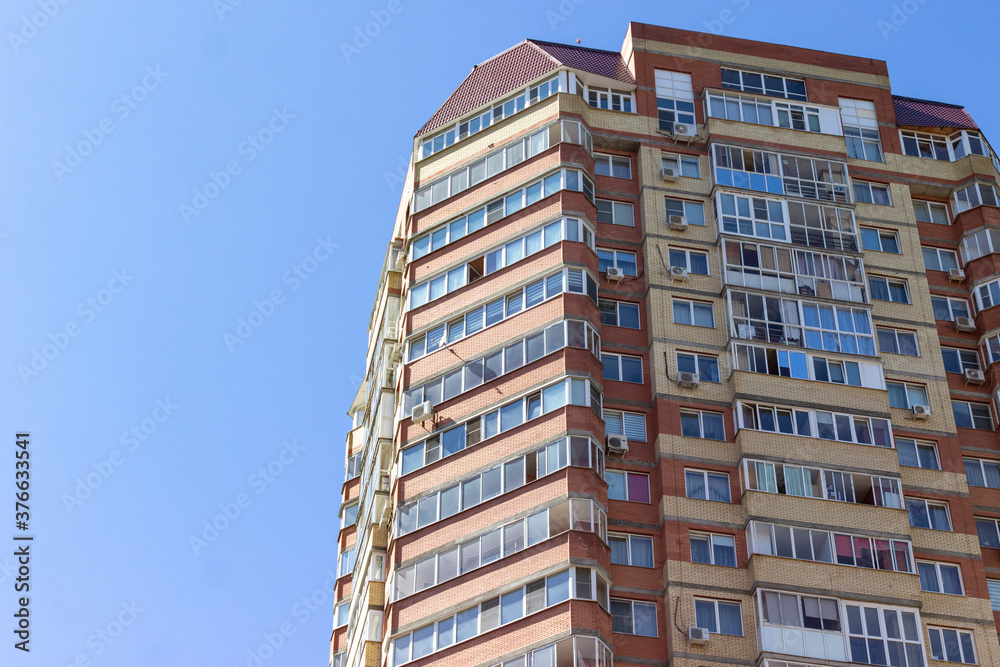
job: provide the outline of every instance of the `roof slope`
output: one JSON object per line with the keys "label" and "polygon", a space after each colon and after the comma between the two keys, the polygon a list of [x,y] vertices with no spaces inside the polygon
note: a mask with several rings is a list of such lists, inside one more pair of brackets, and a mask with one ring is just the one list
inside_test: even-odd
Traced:
{"label": "roof slope", "polygon": [[893,100],[895,109],[897,126],[950,127],[961,129],[979,129],[974,121],[962,106],[894,95]]}
{"label": "roof slope", "polygon": [[476,66],[459,86],[418,132],[419,136],[445,125],[470,112],[517,89],[559,67],[565,66],[632,83],[632,78],[619,53],[532,40],[526,40]]}

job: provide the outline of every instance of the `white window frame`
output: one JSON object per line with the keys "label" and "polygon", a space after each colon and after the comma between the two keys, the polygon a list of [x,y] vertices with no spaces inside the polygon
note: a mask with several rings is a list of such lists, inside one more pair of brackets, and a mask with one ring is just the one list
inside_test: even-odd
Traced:
{"label": "white window frame", "polygon": [[[599,247],[594,250],[598,253],[600,259],[600,253],[611,253],[613,258],[610,266],[622,269],[626,276],[637,277],[638,273],[638,257],[636,252],[626,251]],[[631,266],[635,267],[635,274],[628,273],[628,268],[627,264],[623,267],[618,265],[620,256],[626,257],[631,256],[632,261]]]}
{"label": "white window frame", "polygon": [[[941,345],[941,349],[946,373],[952,373],[963,374],[968,370],[983,370],[978,350],[966,348],[959,348]],[[945,356],[954,352],[954,356],[958,363],[960,370],[957,371],[948,369],[948,363]],[[971,355],[976,359],[974,364],[969,363],[967,356]]]}
{"label": "white window frame", "polygon": [[889,390],[890,385],[902,387],[908,404],[903,406],[889,404],[891,408],[912,409],[917,403],[910,402],[912,398],[910,394],[911,389],[915,391],[923,394],[924,401],[918,405],[929,405],[929,393],[926,385],[911,383],[895,380],[886,380],[886,389]]}
{"label": "white window frame", "polygon": [[[974,635],[972,631],[965,629],[928,626],[928,638],[930,645],[930,650],[928,653],[928,657],[933,660],[961,664],[978,664],[976,654]],[[944,634],[952,631],[958,635],[958,645],[960,653],[959,660],[951,660],[951,656],[946,652]],[[967,647],[963,645],[962,636],[968,637],[968,642],[971,646],[973,656],[966,656],[965,654]],[[938,657],[934,655],[935,634],[936,635],[938,647],[943,651]]]}
{"label": "white window frame", "polygon": [[671,209],[676,207],[677,203],[681,204],[681,215],[686,219],[689,225],[696,226],[707,226],[706,222],[703,202],[697,202],[669,196],[665,198],[666,215],[668,221],[670,215],[678,215],[676,211]]}
{"label": "white window frame", "polygon": [[[690,499],[711,501],[709,502],[732,503],[732,495],[731,480],[728,473],[694,468],[684,468],[685,488],[685,497]],[[724,477],[726,481],[726,487],[729,500],[715,500],[709,496],[709,476]],[[689,495],[691,491],[688,487],[688,482],[687,478],[689,473],[692,474],[701,475],[703,479],[705,498],[700,498]]]}
{"label": "white window frame", "polygon": [[[910,305],[911,301],[908,286],[908,281],[905,279],[880,275],[873,275],[869,274],[868,278],[869,282],[869,295],[873,301],[883,301],[887,303],[894,303],[904,305]],[[874,291],[871,287],[872,281],[881,281],[885,283],[885,288],[890,299],[879,299],[873,296]],[[893,293],[893,285],[897,288],[902,287],[905,301],[897,301],[892,299]]]}
{"label": "white window frame", "polygon": [[[933,567],[938,590],[932,591],[925,589],[921,586],[921,591],[961,597],[966,595],[960,564],[954,563],[949,563],[919,559],[916,561],[918,575],[920,565],[928,565]],[[942,567],[952,568],[957,572],[960,591],[959,593],[951,593],[944,590],[944,581],[941,574]]]}
{"label": "white window frame", "polygon": [[[630,607],[630,623],[632,626],[633,632],[623,632],[615,630],[613,632],[617,634],[626,634],[634,636],[646,636],[655,638],[658,637],[659,628],[656,610],[656,604],[648,601],[634,600],[612,597],[610,602],[621,604],[627,603]],[[635,614],[635,605],[640,605],[652,608],[654,617],[654,625],[657,635],[639,635],[634,632],[635,626],[634,620]]]}
{"label": "white window frame", "polygon": [[[894,339],[896,342],[895,351],[885,349],[879,344],[879,353],[895,354],[903,356],[910,356],[921,357],[919,344],[919,340],[915,331],[900,329],[889,327],[876,326],[876,341],[880,331],[888,332],[892,332]],[[915,344],[917,355],[910,355],[899,352],[902,348],[899,343],[899,337],[900,333],[912,336]]]}
{"label": "white window frame", "polygon": [[[628,180],[632,180],[631,157],[613,154],[595,153],[594,152],[595,166],[595,175]],[[623,162],[627,164],[627,175],[624,176],[616,175],[615,171],[623,167]],[[601,174],[597,169],[598,164],[607,165],[608,174]]]}
{"label": "white window frame", "polygon": [[[963,299],[952,298],[931,294],[932,308],[935,300],[944,300],[947,304],[950,317],[946,320],[941,321],[955,321],[955,317],[971,317],[972,315],[968,303]],[[961,310],[964,314],[956,314],[956,302]],[[979,304],[974,298],[974,302]]]}
{"label": "white window frame", "polygon": [[[910,524],[910,528],[918,528],[943,532],[954,532],[954,526],[950,514],[950,509],[948,501],[932,500],[908,496],[905,496],[905,504],[909,516],[909,507],[911,502],[923,505],[925,513],[928,519],[928,526],[914,526]],[[930,507],[944,508],[948,526],[947,528],[935,528],[931,519]]]}
{"label": "white window frame", "polygon": [[[672,323],[688,326],[694,326],[704,328],[715,328],[714,307],[713,303],[685,299],[673,298],[671,302],[671,309],[674,314]],[[707,306],[712,314],[712,322],[711,326],[696,323],[694,315],[694,305]],[[689,315],[690,323],[677,322],[676,311],[679,306],[686,309]]]}
{"label": "white window frame", "polygon": [[[730,567],[737,568],[739,564],[737,552],[736,539],[735,535],[720,534],[698,531],[689,531],[689,549],[692,555],[692,563],[715,565],[722,567]],[[716,563],[715,548],[715,542],[716,538],[723,538],[727,540],[732,540],[733,558],[733,565],[729,565]],[[709,562],[705,563],[693,560],[693,549],[690,549],[690,542],[695,539],[707,540],[709,551]]]}
{"label": "white window frame", "polygon": [[672,132],[674,123],[696,125],[696,119],[692,75],[688,73],[657,69],[653,71],[657,109],[657,128],[661,131]]}
{"label": "white window frame", "polygon": [[[605,423],[606,434],[623,435],[628,438],[629,442],[647,442],[648,434],[647,435],[646,417],[645,413],[636,413],[617,410],[605,409],[603,413],[603,419]],[[637,428],[641,424],[641,437],[638,437]]]}
{"label": "white window frame", "polygon": [[[334,615],[334,629],[347,626],[349,621],[348,615],[345,610],[349,610],[350,604],[350,600],[346,600],[336,604]],[[341,615],[343,615],[344,619],[341,619]]]}
{"label": "white window frame", "polygon": [[986,579],[991,605],[992,611],[1000,611],[1000,580],[992,579]]}
{"label": "white window frame", "polygon": [[[611,562],[615,565],[624,565],[634,567],[642,567],[651,569],[655,568],[655,560],[654,541],[651,536],[625,533],[608,532],[608,538],[609,546],[612,539],[625,540],[628,562],[624,563]],[[648,541],[651,555],[653,555],[653,564],[649,566],[641,565],[637,565],[632,562],[632,539],[644,541]]]}
{"label": "white window frame", "polygon": [[600,87],[594,87],[584,84],[582,93],[585,101],[591,108],[616,111],[627,113],[637,113],[634,95],[631,91],[623,91]]}
{"label": "white window frame", "polygon": [[[627,355],[616,353],[601,352],[601,361],[606,367],[609,360],[614,359],[617,363],[617,378],[604,378],[607,380],[640,384],[644,384],[644,374],[641,356]],[[622,365],[624,358],[638,362],[640,373],[640,378],[639,382],[624,379],[623,367]]]}
{"label": "white window frame", "polygon": [[980,182],[975,182],[963,188],[958,189],[953,192],[952,199],[956,215],[980,206],[991,206],[996,207],[1000,204],[997,197],[996,190],[992,185]]}
{"label": "white window frame", "polygon": [[[864,251],[872,251],[883,252],[891,254],[902,254],[902,249],[899,240],[898,234],[895,230],[873,227],[859,226],[859,240]],[[877,233],[878,237],[878,248],[873,248],[867,247],[864,242],[865,236],[863,232],[872,231]],[[895,243],[897,249],[895,251],[885,249],[884,244],[886,237],[891,238]]]}
{"label": "white window frame", "polygon": [[[597,223],[612,224],[620,226],[635,227],[634,216],[634,207],[632,203],[613,200],[601,199],[595,199],[595,204],[598,208],[597,219]],[[611,209],[611,220],[602,220],[601,218],[604,213],[600,210],[602,205],[610,205]],[[627,207],[628,212],[626,216],[624,209]],[[619,211],[623,212],[621,216],[617,215]]]}
{"label": "white window frame", "polygon": [[[741,637],[746,636],[746,631],[744,625],[744,620],[742,616],[742,606],[741,602],[732,600],[723,600],[701,597],[694,597],[695,610],[697,607],[697,602],[712,604],[715,616],[715,622],[717,630],[714,634],[724,634],[719,631],[721,624],[719,614],[719,604],[734,606],[738,609],[739,613],[741,635],[726,635],[729,636],[737,636]],[[711,633],[711,629],[705,628]]]}
{"label": "white window frame", "polygon": [[[840,113],[846,141],[848,134],[848,129],[855,130],[857,134],[852,134],[861,144],[861,156],[850,156],[854,159],[885,162],[884,153],[881,145],[879,127],[874,102],[870,101],[847,98],[839,98]],[[868,157],[868,150],[872,143],[876,144],[878,160]],[[847,145],[849,156],[851,151],[851,142],[847,141]]]}
{"label": "white window frame", "polygon": [[[692,416],[697,416],[699,431],[698,435],[692,435],[682,434],[683,437],[696,437],[702,439],[707,439],[719,442],[727,442],[726,424],[725,415],[721,413],[710,411],[683,408],[679,411],[682,417],[685,415]],[[723,431],[723,439],[710,438],[706,437],[706,429],[704,425],[706,414],[716,418],[721,422]]]}
{"label": "white window frame", "polygon": [[[914,466],[900,462],[900,465],[906,467],[915,467],[920,469],[941,471],[941,462],[936,443],[928,441],[923,441],[910,438],[896,438],[896,444],[897,452],[903,451],[904,447],[908,449],[910,443],[913,443],[913,453],[918,465]],[[925,451],[930,450],[934,458],[934,467],[924,467],[922,459],[920,455],[921,450]]]}
{"label": "white window frame", "polygon": [[[957,404],[967,406],[968,415],[973,424],[973,427],[961,427],[964,428],[971,428],[975,430],[995,432],[995,421],[992,408],[991,403],[987,403],[972,401],[964,401],[952,399],[951,401],[953,412]],[[990,428],[986,429],[975,426],[977,417],[973,413],[972,406],[984,406],[989,414]],[[960,427],[956,422],[956,427]]]}
{"label": "white window frame", "polygon": [[[932,270],[946,272],[950,269],[942,268],[941,259],[942,255],[954,258],[955,268],[962,268],[962,263],[959,255],[956,251],[947,249],[930,246],[921,245],[921,252],[924,262],[926,271]],[[935,267],[927,265],[927,259],[926,254],[931,251],[934,255],[938,266]]]}
{"label": "white window frame", "polygon": [[[717,383],[721,383],[721,369],[719,365],[719,357],[715,355],[691,352],[682,350],[675,350],[675,362],[680,373],[680,356],[694,357],[695,371],[699,376],[700,381],[706,382]],[[706,375],[701,372],[701,361],[703,358],[715,361],[716,374],[718,379],[714,380],[708,379]]]}
{"label": "white window frame", "polygon": [[[952,220],[948,204],[944,202],[918,199],[911,197],[911,202],[913,206],[915,217],[918,208],[922,209],[926,218],[923,224],[943,224],[950,225]],[[944,208],[945,222],[935,222],[933,212],[937,207]],[[918,216],[916,221],[921,222]]]}
{"label": "white window frame", "polygon": [[[899,135],[903,155],[908,156],[947,161],[952,161],[953,157],[947,136],[899,129]],[[921,143],[926,146],[929,155],[922,154]],[[907,143],[912,141],[912,146]],[[916,153],[912,152],[915,148]]]}
{"label": "white window frame", "polygon": [[[683,177],[700,179],[702,176],[699,157],[690,155],[671,153],[663,153],[661,156],[661,168],[673,168],[679,176]],[[685,166],[690,167],[693,165],[695,174],[685,173]]]}
{"label": "white window frame", "polygon": [[[731,83],[727,84],[723,79],[722,88],[729,90],[738,90],[743,92],[806,102],[808,101],[808,92],[806,88],[805,80],[761,72],[723,67],[723,72],[739,72],[740,83],[738,87]],[[781,80],[782,87],[780,91],[773,87],[769,89],[764,77]],[[801,84],[804,93],[790,93],[788,81],[794,81]],[[747,75],[761,77],[761,84],[758,91],[757,86],[747,82]]]}
{"label": "white window frame", "polygon": [[[675,266],[672,261],[671,254],[676,253],[682,254],[684,263],[676,265],[684,268],[692,275],[709,276],[711,275],[709,255],[708,252],[684,248],[675,246],[668,247],[668,261],[671,265],[671,267]],[[705,273],[701,273],[695,272],[692,268],[690,259],[692,255],[697,255],[703,257],[705,261]]]}
{"label": "white window frame", "polygon": [[[891,194],[891,190],[888,184],[870,182],[852,179],[854,198],[856,203],[866,203],[879,206],[893,206]],[[884,191],[887,203],[875,201],[874,190]],[[862,191],[867,191],[868,195],[867,201],[859,198],[857,196],[859,185]]]}
{"label": "white window frame", "polygon": [[[606,470],[605,475],[607,477],[613,475],[621,475],[623,483],[622,486],[625,492],[625,498],[617,498],[614,500],[619,500],[623,502],[636,502],[644,504],[652,504],[652,497],[648,474],[625,470]],[[630,476],[646,477],[646,488],[649,501],[635,500],[629,499],[629,485],[628,481]],[[609,495],[609,500],[613,499]]]}
{"label": "white window frame", "polygon": [[[615,304],[615,317],[616,321],[614,324],[608,323],[602,321],[602,326],[612,326],[622,328],[627,328],[637,330],[641,329],[641,309],[638,303],[620,301],[609,299],[599,299],[598,306],[600,310],[600,304]],[[627,327],[621,324],[622,319],[621,312],[623,306],[631,308],[635,308],[636,318],[639,323],[637,327]]]}

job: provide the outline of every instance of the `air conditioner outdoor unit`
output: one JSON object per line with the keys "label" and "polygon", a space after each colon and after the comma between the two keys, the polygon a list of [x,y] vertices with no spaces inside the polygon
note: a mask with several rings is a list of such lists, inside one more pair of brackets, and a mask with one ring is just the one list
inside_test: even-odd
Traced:
{"label": "air conditioner outdoor unit", "polygon": [[684,141],[689,142],[697,135],[697,129],[694,124],[680,123],[674,123],[672,135],[675,141]]}
{"label": "air conditioner outdoor unit", "polygon": [[389,349],[388,359],[390,364],[396,364],[400,362],[402,358],[402,345],[392,345]]}
{"label": "air conditioner outdoor unit", "polygon": [[673,214],[668,216],[668,223],[671,230],[683,231],[688,228],[688,222],[686,217],[679,215]]}
{"label": "air conditioner outdoor unit", "polygon": [[413,407],[411,414],[411,418],[414,423],[420,424],[433,418],[433,404],[429,401],[425,401]]}
{"label": "air conditioner outdoor unit", "polygon": [[608,267],[606,271],[606,276],[609,282],[616,282],[620,283],[624,280],[625,276],[624,272],[621,268],[615,267]]}
{"label": "air conditioner outdoor unit", "polygon": [[948,272],[950,282],[951,281],[960,282],[965,280],[965,274],[963,270],[959,268],[951,268]]}
{"label": "air conditioner outdoor unit", "polygon": [[693,626],[688,628],[688,639],[691,644],[696,645],[703,645],[709,643],[710,634],[708,630],[704,628],[696,627]]}
{"label": "air conditioner outdoor unit", "polygon": [[609,454],[626,455],[629,450],[628,439],[622,435],[610,434],[606,436],[607,452]]}
{"label": "air conditioner outdoor unit", "polygon": [[964,375],[966,384],[973,384],[980,385],[984,384],[985,380],[983,371],[978,369],[966,369]]}
{"label": "air conditioner outdoor unit", "polygon": [[679,266],[671,266],[669,270],[671,279],[677,282],[687,282],[689,279],[689,273],[686,268]]}
{"label": "air conditioner outdoor unit", "polygon": [[679,372],[677,382],[678,386],[685,388],[695,388],[699,386],[700,382],[700,378],[698,373],[688,372]]}
{"label": "air conditioner outdoor unit", "polygon": [[958,332],[972,332],[976,330],[975,322],[972,318],[966,317],[955,317],[955,327]]}
{"label": "air conditioner outdoor unit", "polygon": [[911,407],[912,413],[914,419],[922,420],[926,419],[930,416],[931,412],[930,406],[922,405],[915,405]]}
{"label": "air conditioner outdoor unit", "polygon": [[671,182],[676,181],[679,175],[676,169],[668,167],[662,167],[662,176],[665,181],[669,181]]}

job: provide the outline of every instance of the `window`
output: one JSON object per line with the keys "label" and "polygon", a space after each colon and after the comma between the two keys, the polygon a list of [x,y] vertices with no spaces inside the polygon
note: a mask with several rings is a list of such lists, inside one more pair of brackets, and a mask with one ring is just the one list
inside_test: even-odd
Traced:
{"label": "window", "polygon": [[928,631],[931,647],[931,659],[957,663],[976,664],[976,658],[972,633],[968,631],[945,628],[928,627]]}
{"label": "window", "polygon": [[604,368],[603,376],[605,380],[611,380],[643,384],[642,362],[642,358],[615,354],[605,354],[601,353],[601,358]]}
{"label": "window", "polygon": [[936,502],[913,498],[906,498],[906,505],[909,515],[910,526],[945,531],[952,531],[947,503]]}
{"label": "window", "polygon": [[605,410],[603,416],[605,423],[606,434],[623,435],[631,442],[646,442],[646,414]]}
{"label": "window", "polygon": [[816,562],[831,563],[856,567],[910,573],[914,572],[911,556],[912,550],[909,541],[882,539],[824,530],[810,529],[753,521],[747,530],[751,553]]}
{"label": "window", "polygon": [[940,320],[953,321],[958,317],[969,317],[969,310],[966,300],[933,296],[932,295],[931,300],[935,319]]}
{"label": "window", "polygon": [[809,354],[802,352],[753,345],[735,344],[733,348],[733,363],[736,370],[746,371],[777,376],[878,389],[884,389],[884,381],[881,366],[877,364],[840,359]]}
{"label": "window", "polygon": [[951,160],[948,147],[948,142],[946,136],[927,134],[901,130],[900,134],[903,145],[903,151],[904,155],[928,158],[947,161]]}
{"label": "window", "polygon": [[723,255],[726,284],[734,285],[798,295],[816,296],[860,303],[867,303],[867,290],[860,258],[841,256],[760,243],[752,243],[730,239],[723,239]]}
{"label": "window", "polygon": [[673,322],[676,324],[684,324],[710,328],[714,328],[714,312],[712,304],[708,303],[696,302],[678,299],[672,299],[673,311]]}
{"label": "window", "polygon": [[876,476],[868,474],[844,472],[816,467],[785,465],[746,459],[741,469],[742,480],[746,489],[787,495],[885,507],[902,508],[903,504],[898,478]]}
{"label": "window", "polygon": [[986,518],[976,517],[975,520],[980,547],[995,548],[1000,548],[1000,533],[998,530],[997,520],[992,518]]}
{"label": "window", "polygon": [[363,457],[362,453],[358,453],[348,458],[346,470],[346,480],[357,478],[360,474]]}
{"label": "window", "polygon": [[608,200],[596,199],[595,203],[597,207],[597,222],[602,223],[614,224],[622,226],[634,226],[634,221],[633,204]]}
{"label": "window", "polygon": [[920,356],[915,332],[881,327],[876,327],[877,336],[878,336],[879,347],[882,353],[890,353],[911,356]]}
{"label": "window", "polygon": [[988,460],[967,458],[963,458],[964,466],[968,485],[978,487],[1000,489],[1000,462]]}
{"label": "window", "polygon": [[356,551],[354,547],[341,552],[339,556],[339,565],[338,576],[342,577],[351,574],[354,569],[356,555]]}
{"label": "window", "polygon": [[700,161],[698,157],[694,156],[672,155],[663,155],[661,162],[662,168],[668,169],[672,169],[681,176],[695,178],[701,178]]}
{"label": "window", "polygon": [[609,90],[604,88],[595,88],[588,86],[586,88],[586,98],[588,103],[591,107],[609,110],[622,111],[630,113],[633,112],[633,102],[631,92]]}
{"label": "window", "polygon": [[991,365],[995,362],[1000,361],[1000,334],[994,334],[985,338],[981,344],[983,353],[987,360],[987,365]]}
{"label": "window", "polygon": [[957,348],[941,347],[945,370],[952,373],[963,374],[968,370],[981,370],[978,354],[976,350],[962,349]]}
{"label": "window", "polygon": [[600,299],[598,303],[601,315],[601,324],[611,326],[635,329],[640,329],[639,309],[639,304]]}
{"label": "window", "polygon": [[656,604],[618,599],[611,599],[611,611],[613,623],[612,632],[651,637],[657,637]]}
{"label": "window", "polygon": [[991,253],[1000,253],[1000,230],[992,229],[983,229],[975,233],[963,237],[963,248],[965,261],[968,262]]}
{"label": "window", "polygon": [[349,614],[350,600],[347,600],[336,605],[335,610],[335,628],[346,626],[348,624]]}
{"label": "window", "polygon": [[694,98],[691,74],[662,70],[655,70],[655,79],[658,119],[658,126],[660,130],[672,132],[674,123],[679,123],[695,125]]}
{"label": "window", "polygon": [[964,428],[970,428],[980,430],[993,430],[993,424],[989,404],[981,403],[974,403],[952,400],[952,405],[956,426]]}
{"label": "window", "polygon": [[947,205],[943,203],[913,199],[911,199],[917,221],[926,223],[943,224],[948,225],[950,223]]}
{"label": "window", "polygon": [[731,313],[732,337],[737,338],[800,347],[837,353],[860,354],[870,356],[876,355],[870,312],[866,309],[835,306],[828,304],[768,296],[742,292],[730,291],[728,296]]}
{"label": "window", "polygon": [[360,505],[360,503],[354,503],[350,505],[344,506],[342,516],[342,528],[344,528],[355,525]]}
{"label": "window", "polygon": [[588,272],[577,269],[564,269],[534,281],[519,289],[475,309],[462,314],[448,322],[434,326],[425,332],[410,339],[408,346],[408,361],[412,361],[437,351],[448,345],[478,332],[566,292],[587,295],[597,304],[597,282]]}
{"label": "window", "polygon": [[727,503],[731,502],[729,479],[728,474],[711,472],[699,470],[685,470],[686,497]]}
{"label": "window", "polygon": [[776,114],[776,123],[778,127],[815,132],[821,132],[820,117],[820,108],[777,102],[772,103]]}
{"label": "window", "polygon": [[992,185],[981,183],[973,183],[965,188],[954,191],[954,200],[956,215],[967,210],[982,205],[999,206],[995,190]]}
{"label": "window", "polygon": [[947,271],[960,268],[957,252],[938,248],[922,246],[922,254],[926,270]]}
{"label": "window", "polygon": [[669,250],[669,263],[671,267],[679,266],[688,270],[690,274],[701,275],[709,275],[709,265],[708,254],[704,252],[675,248]]}
{"label": "window", "polygon": [[705,226],[704,205],[701,203],[675,199],[668,197],[665,199],[666,205],[666,214],[668,222],[671,215],[678,215],[686,218],[689,225],[700,226]]}
{"label": "window", "polygon": [[853,180],[853,189],[855,201],[859,203],[868,203],[886,206],[892,206],[889,188],[887,185],[880,184],[863,181]]}
{"label": "window", "polygon": [[917,567],[921,590],[927,592],[943,593],[960,596],[964,595],[959,565],[954,564],[924,561],[917,561]]}
{"label": "window", "polygon": [[860,232],[862,247],[866,250],[878,251],[897,254],[901,253],[900,246],[897,234],[892,231],[875,229],[875,228],[860,227]]}
{"label": "window", "polygon": [[631,161],[629,157],[617,156],[595,153],[595,174],[601,176],[607,176],[625,179],[631,179]]}
{"label": "window", "polygon": [[654,568],[653,543],[652,538],[647,536],[614,534],[608,534],[608,541],[611,551],[611,563],[616,564],[650,568]]}
{"label": "window", "polygon": [[743,428],[771,432],[889,448],[893,447],[890,422],[884,419],[863,417],[845,413],[836,413],[818,410],[801,410],[771,405],[742,402],[737,403],[737,418],[738,428]]}
{"label": "window", "polygon": [[910,304],[906,281],[891,279],[880,276],[869,276],[869,287],[872,299],[877,300],[889,301],[895,303]]}
{"label": "window", "polygon": [[739,603],[695,598],[695,607],[696,625],[713,633],[736,636],[743,636],[742,617]]}
{"label": "window", "polygon": [[630,472],[608,470],[605,474],[609,486],[608,495],[609,499],[646,503],[650,503],[649,480],[649,475]]}
{"label": "window", "polygon": [[994,611],[1000,611],[1000,580],[987,579],[987,583],[991,604],[991,609]]}
{"label": "window", "polygon": [[701,438],[722,441],[726,441],[723,414],[699,411],[682,410],[680,414],[682,435],[689,437]]}
{"label": "window", "polygon": [[719,185],[754,190],[760,192],[791,195],[804,198],[832,202],[851,203],[846,163],[766,152],[715,144],[713,152],[716,182]]}
{"label": "window", "polygon": [[874,103],[870,101],[840,98],[839,102],[848,156],[857,159],[883,162],[883,157],[879,138],[878,123]]}
{"label": "window", "polygon": [[405,389],[403,399],[403,413],[408,416],[416,405],[428,401],[435,405],[452,399],[464,393],[566,347],[573,347],[590,350],[596,357],[599,352],[599,335],[589,324],[578,320],[566,320],[548,326],[543,330],[516,341],[483,357],[479,357],[467,362],[462,366],[426,382]]}
{"label": "window", "polygon": [[708,534],[691,532],[689,536],[691,556],[691,562],[717,565],[729,567],[737,567],[735,543],[735,538],[730,535]]}
{"label": "window", "polygon": [[752,72],[722,68],[722,88],[737,90],[750,93],[754,93],[803,101],[807,101],[805,83],[801,80]]}
{"label": "window", "polygon": [[689,372],[698,374],[700,381],[717,383],[720,382],[718,362],[718,358],[714,356],[690,353],[677,352],[677,368],[678,372]]}
{"label": "window", "polygon": [[911,439],[897,438],[896,443],[900,465],[935,470],[941,470],[935,444],[916,441]]}
{"label": "window", "polygon": [[[762,622],[760,629],[761,650],[846,662],[846,648],[840,612],[840,601],[834,598],[819,597],[759,590],[757,596]],[[797,663],[788,663],[788,667],[798,667]]]}
{"label": "window", "polygon": [[916,405],[928,406],[929,404],[926,388],[925,386],[891,381],[887,381],[886,384],[890,407],[907,409],[911,409]]}
{"label": "window", "polygon": [[748,96],[729,94],[722,94],[705,91],[708,102],[708,116],[715,118],[724,118],[730,120],[769,126],[775,126],[772,101]]}
{"label": "window", "polygon": [[597,249],[599,261],[599,271],[603,273],[610,267],[615,267],[621,269],[626,276],[637,276],[637,272],[636,253],[616,250]]}
{"label": "window", "polygon": [[904,608],[894,608],[845,602],[844,606],[847,622],[848,637],[852,662],[875,665],[893,664],[902,667],[921,667],[925,665],[923,654],[923,643],[916,611]]}
{"label": "window", "polygon": [[978,308],[978,312],[1000,304],[1000,280],[992,280],[986,283],[981,284],[976,287],[974,292],[976,300],[975,304]]}

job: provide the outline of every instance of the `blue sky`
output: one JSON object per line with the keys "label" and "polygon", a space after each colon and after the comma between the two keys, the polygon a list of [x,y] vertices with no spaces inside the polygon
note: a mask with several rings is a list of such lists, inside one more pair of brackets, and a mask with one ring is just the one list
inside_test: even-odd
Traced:
{"label": "blue sky", "polygon": [[[885,59],[897,93],[964,104],[997,145],[1000,123],[992,77],[997,70],[996,8],[975,2],[927,0],[820,3],[712,0],[694,3],[578,2],[434,3],[382,2],[175,0],[169,3],[7,0],[0,9],[0,146],[0,494],[13,494],[15,431],[32,432],[32,652],[14,651],[9,633],[15,598],[9,560],[0,555],[0,663],[11,665],[189,666],[254,664],[247,655],[284,626],[287,635],[262,665],[326,665],[333,599],[323,588],[336,564],[337,516],[348,408],[363,369],[367,322],[401,187],[394,175],[408,154],[414,133],[476,63],[528,37],[618,50],[630,20]],[[0,545],[11,544],[13,512],[4,501]],[[357,31],[381,17],[376,36],[353,44]],[[204,533],[213,520],[224,530]]]}

